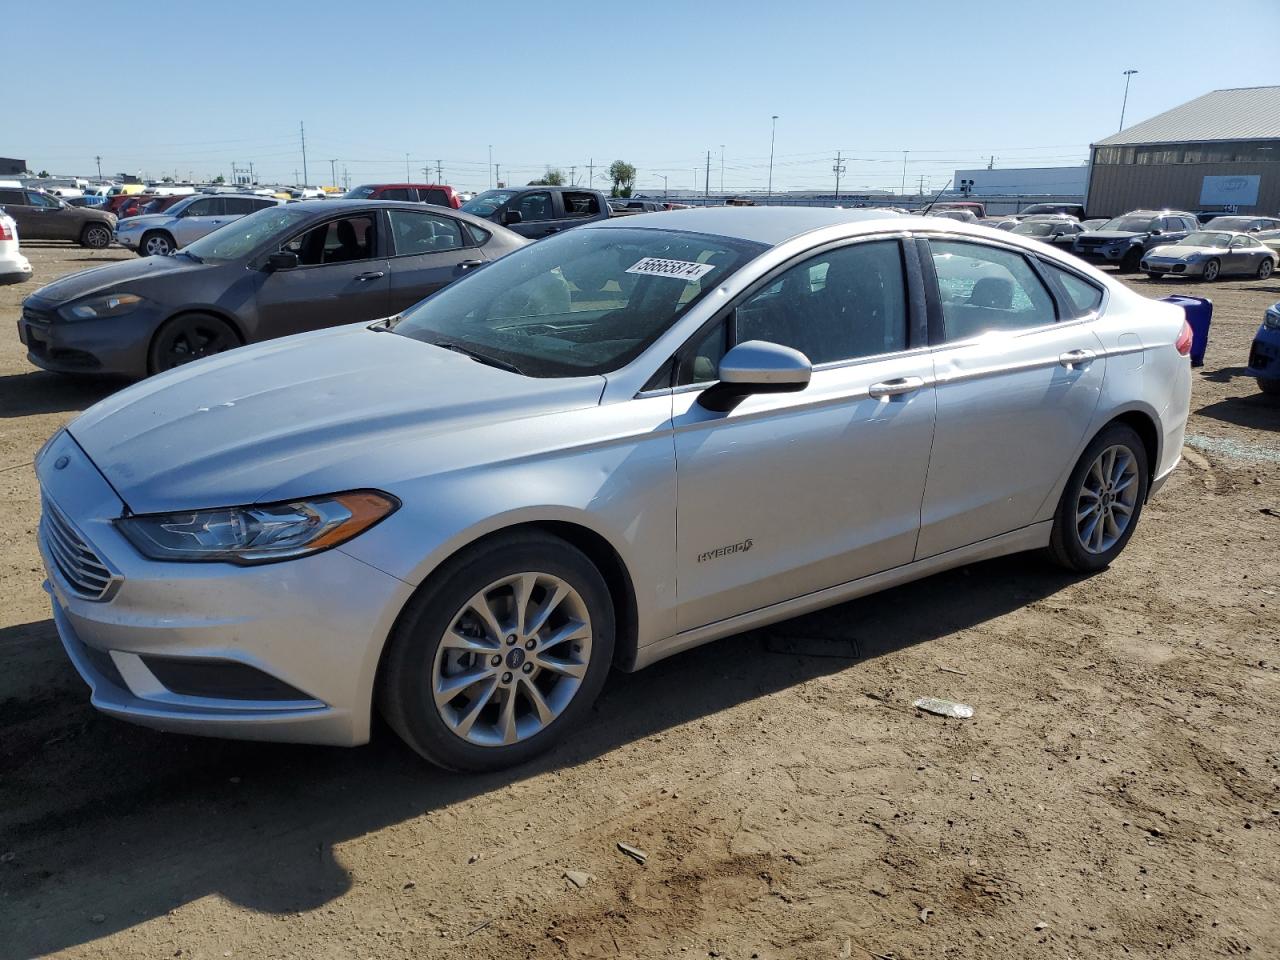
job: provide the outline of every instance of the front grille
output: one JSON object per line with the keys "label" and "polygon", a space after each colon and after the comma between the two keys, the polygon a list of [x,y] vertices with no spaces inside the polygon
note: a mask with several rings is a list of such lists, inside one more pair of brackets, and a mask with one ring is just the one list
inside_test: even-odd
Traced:
{"label": "front grille", "polygon": [[94,550],[52,502],[45,497],[40,527],[40,537],[55,567],[68,588],[79,598],[94,601],[107,601],[118,586],[121,579],[98,556]]}

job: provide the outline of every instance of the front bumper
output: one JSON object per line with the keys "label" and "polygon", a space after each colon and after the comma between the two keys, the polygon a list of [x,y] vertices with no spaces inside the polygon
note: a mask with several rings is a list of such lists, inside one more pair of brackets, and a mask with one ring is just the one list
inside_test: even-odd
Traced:
{"label": "front bumper", "polygon": [[139,378],[147,376],[147,354],[152,336],[165,317],[157,306],[148,304],[121,317],[71,322],[56,317],[56,305],[34,301],[29,298],[24,305],[18,324],[19,341],[27,347],[29,361],[38,367],[55,372],[113,374]]}
{"label": "front bumper", "polygon": [[136,250],[139,242],[140,234],[131,230],[127,231],[122,231],[117,229],[114,234],[115,242],[122,247],[131,250]]}
{"label": "front bumper", "polygon": [[1123,261],[1133,248],[1132,246],[1086,247],[1077,245],[1071,250],[1076,256],[1088,262],[1098,264],[1117,264]]}
{"label": "front bumper", "polygon": [[1254,378],[1280,380],[1280,329],[1272,329],[1263,324],[1258,329],[1250,348],[1247,368],[1245,374]]}
{"label": "front bumper", "polygon": [[1194,261],[1160,257],[1148,256],[1141,261],[1141,269],[1146,272],[1166,274],[1173,274],[1181,276],[1202,276],[1204,269],[1204,261]]}
{"label": "front bumper", "polygon": [[[159,730],[222,737],[354,746],[368,741],[373,687],[383,644],[412,587],[336,549],[294,561],[246,568],[224,563],[160,563],[142,558],[111,522],[127,509],[73,439],[63,432],[41,456],[36,469],[47,504],[38,536],[55,623],[67,654],[90,687],[92,705],[110,715]],[[50,503],[87,548],[116,578],[106,600],[86,599],[83,581],[67,570],[65,546],[59,547]]]}

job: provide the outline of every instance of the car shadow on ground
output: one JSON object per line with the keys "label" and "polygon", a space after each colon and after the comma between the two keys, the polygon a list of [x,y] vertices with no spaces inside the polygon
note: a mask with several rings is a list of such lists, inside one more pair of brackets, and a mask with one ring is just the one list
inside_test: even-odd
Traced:
{"label": "car shadow on ground", "polygon": [[0,377],[0,419],[41,414],[80,411],[128,385],[128,379],[110,377],[70,376],[39,370]]}
{"label": "car shadow on ground", "polygon": [[1280,429],[1280,397],[1259,392],[1244,396],[1225,399],[1205,406],[1194,412],[1198,415],[1256,430],[1274,432]]}
{"label": "car shadow on ground", "polygon": [[217,741],[154,733],[102,717],[89,708],[86,689],[64,659],[50,620],[0,631],[0,654],[23,687],[0,703],[0,834],[9,861],[0,865],[0,923],[10,955],[42,955],[102,937],[215,892],[254,911],[281,914],[318,908],[349,891],[354,879],[333,851],[345,842],[548,771],[583,765],[623,745],[822,676],[859,668],[859,659],[774,652],[801,640],[810,649],[827,641],[839,652],[855,638],[863,661],[985,622],[1062,590],[1076,578],[1015,556],[982,563],[687,652],[636,674],[613,674],[586,727],[550,755],[511,772],[473,776],[446,773],[424,764],[382,728],[370,746],[352,750]]}
{"label": "car shadow on ground", "polygon": [[1216,369],[1209,372],[1202,372],[1201,376],[1205,380],[1217,383],[1227,383],[1237,377],[1241,377],[1246,376],[1247,367],[1239,366],[1233,367],[1225,367]]}

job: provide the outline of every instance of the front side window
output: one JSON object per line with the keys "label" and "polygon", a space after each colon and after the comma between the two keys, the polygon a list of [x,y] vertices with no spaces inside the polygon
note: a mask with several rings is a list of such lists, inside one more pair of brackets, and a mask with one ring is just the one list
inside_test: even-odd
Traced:
{"label": "front side window", "polygon": [[405,313],[393,331],[429,343],[456,345],[515,368],[528,377],[552,377],[603,374],[627,365],[712,289],[765,249],[764,245],[714,235],[621,228],[571,230],[521,248],[445,288]]}
{"label": "front side window", "polygon": [[513,209],[519,212],[523,222],[542,221],[554,219],[554,209],[551,194],[547,192],[536,192],[521,196],[516,202]]}
{"label": "front side window", "polygon": [[32,191],[28,191],[26,195],[29,205],[39,207],[51,208],[55,209],[60,207],[59,201],[45,194]]}
{"label": "front side window", "polygon": [[900,244],[894,239],[853,244],[825,252],[788,269],[779,278],[741,304],[736,311],[736,341],[762,340],[795,348],[815,364],[853,359],[902,350],[907,346],[907,308]]}
{"label": "front side window", "polygon": [[1055,322],[1056,316],[1052,299],[1024,256],[1018,253],[977,243],[929,240],[943,313],[947,341],[963,340],[989,332],[1025,329]]}
{"label": "front side window", "polygon": [[297,254],[300,266],[314,266],[365,260],[376,255],[376,227],[372,215],[360,215],[331,221],[313,228],[293,238],[282,245],[281,250]]}
{"label": "front side window", "polygon": [[460,224],[452,218],[403,210],[389,210],[388,213],[396,255],[426,254],[458,249],[465,245]]}

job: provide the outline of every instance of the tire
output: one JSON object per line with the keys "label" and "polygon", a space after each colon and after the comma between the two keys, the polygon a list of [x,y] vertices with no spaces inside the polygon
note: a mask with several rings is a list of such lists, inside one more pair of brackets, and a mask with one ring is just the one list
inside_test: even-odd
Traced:
{"label": "tire", "polygon": [[1159,280],[1163,277],[1163,274],[1154,272],[1147,271],[1146,275],[1149,279],[1154,281]]}
{"label": "tire", "polygon": [[1126,273],[1138,272],[1141,266],[1142,250],[1135,248],[1127,253],[1122,259],[1118,268],[1119,272]]}
{"label": "tire", "polygon": [[[602,575],[585,555],[562,539],[539,532],[519,532],[488,539],[450,560],[425,582],[407,604],[391,634],[380,671],[377,695],[380,712],[409,747],[434,764],[453,770],[477,772],[519,765],[551,748],[580,725],[598,695],[612,663],[615,627],[611,597]],[[525,591],[532,617],[545,618],[528,636],[513,622],[517,585],[534,581]],[[543,611],[563,586],[570,590],[554,607]],[[480,598],[491,614],[487,621],[474,612]],[[574,637],[539,649],[550,636]],[[534,690],[547,712],[538,711],[529,690]],[[581,676],[567,676],[559,668],[570,668]],[[513,721],[505,723],[509,703]]]}
{"label": "tire", "polygon": [[1257,378],[1257,383],[1261,391],[1266,394],[1273,395],[1280,394],[1280,379],[1268,378]]}
{"label": "tire", "polygon": [[150,374],[160,373],[200,358],[211,356],[242,345],[242,341],[234,328],[222,318],[206,313],[189,313],[171,319],[161,326],[152,339],[148,352],[148,370]]}
{"label": "tire", "polygon": [[1275,262],[1269,259],[1263,261],[1259,266],[1255,277],[1260,280],[1266,280],[1273,274]]}
{"label": "tire", "polygon": [[176,247],[171,235],[164,231],[157,230],[144,234],[139,243],[138,250],[140,256],[167,256],[173,253]]}
{"label": "tire", "polygon": [[1216,257],[1206,262],[1201,278],[1205,282],[1213,282],[1217,280],[1220,275],[1221,267],[1220,262]]}
{"label": "tire", "polygon": [[111,244],[113,237],[112,231],[105,224],[91,223],[83,228],[79,241],[81,246],[92,249],[103,249]]}
{"label": "tire", "polygon": [[[1125,424],[1113,423],[1099,433],[1084,451],[1067,482],[1054,517],[1048,556],[1058,565],[1074,572],[1091,573],[1105,569],[1123,550],[1138,524],[1149,486],[1149,468],[1146,449],[1137,433]],[[1106,456],[1115,453],[1111,461],[1113,478],[1124,485],[1118,489],[1105,481]],[[1093,488],[1107,492],[1101,499],[1092,493]],[[1129,510],[1125,521],[1120,507]]]}

